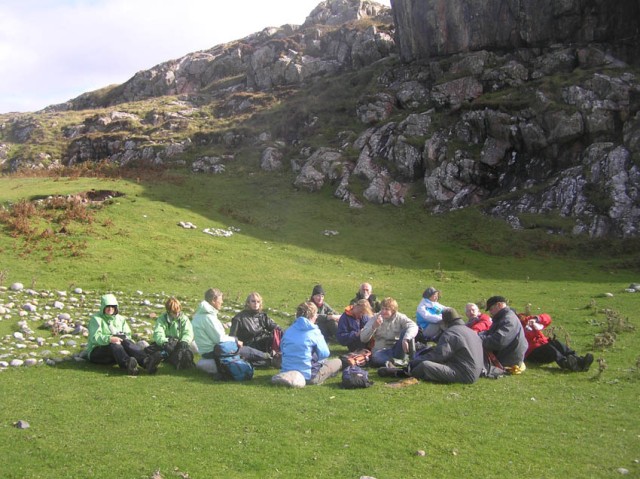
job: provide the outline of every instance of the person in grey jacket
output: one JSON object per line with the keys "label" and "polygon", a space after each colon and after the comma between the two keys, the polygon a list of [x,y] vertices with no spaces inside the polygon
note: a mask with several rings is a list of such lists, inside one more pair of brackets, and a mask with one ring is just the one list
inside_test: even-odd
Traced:
{"label": "person in grey jacket", "polygon": [[468,328],[458,312],[452,308],[445,308],[442,313],[442,321],[445,328],[436,346],[428,350],[422,355],[411,361],[408,372],[413,377],[430,381],[445,383],[462,383],[471,384],[479,379],[484,366],[482,342],[475,331]]}
{"label": "person in grey jacket", "polygon": [[493,353],[502,366],[506,368],[511,368],[517,366],[524,371],[524,356],[528,346],[524,331],[517,315],[512,309],[507,306],[507,302],[505,298],[501,296],[493,296],[487,300],[486,309],[490,313],[493,323],[489,330],[478,333],[478,335],[482,341],[483,347],[485,353]]}

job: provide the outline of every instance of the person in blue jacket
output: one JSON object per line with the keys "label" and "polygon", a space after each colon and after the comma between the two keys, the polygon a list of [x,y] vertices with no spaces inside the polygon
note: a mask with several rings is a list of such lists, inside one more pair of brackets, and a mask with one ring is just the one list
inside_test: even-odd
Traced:
{"label": "person in blue jacket", "polygon": [[316,323],[317,315],[317,307],[313,302],[309,301],[300,304],[297,308],[295,321],[284,333],[281,344],[282,356],[281,372],[296,371],[300,372],[305,379],[306,383],[315,385],[320,384],[330,377],[338,373],[342,368],[342,361],[338,359],[328,359],[330,354],[326,341]]}
{"label": "person in blue jacket", "polygon": [[362,342],[360,338],[360,332],[367,323],[373,316],[373,311],[367,299],[361,299],[346,307],[344,312],[341,316],[338,323],[338,329],[336,335],[338,343],[347,347],[350,352],[356,351],[362,349],[369,349],[371,344]]}

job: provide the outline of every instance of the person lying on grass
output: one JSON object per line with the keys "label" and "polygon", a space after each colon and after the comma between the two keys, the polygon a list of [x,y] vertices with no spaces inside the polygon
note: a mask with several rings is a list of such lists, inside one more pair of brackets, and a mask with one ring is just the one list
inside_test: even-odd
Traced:
{"label": "person lying on grass", "polygon": [[100,311],[91,317],[88,329],[89,333],[86,351],[89,361],[98,364],[112,364],[117,363],[120,368],[126,370],[129,375],[137,375],[139,366],[144,367],[149,374],[154,374],[157,370],[158,364],[163,360],[160,352],[149,354],[135,344],[131,339],[131,330],[125,318],[119,312],[117,298],[112,294],[106,294],[101,297],[101,306]]}
{"label": "person lying on grass", "polygon": [[528,344],[528,348],[525,354],[525,361],[538,364],[547,364],[555,361],[559,367],[565,370],[575,372],[583,372],[588,371],[594,359],[593,355],[589,353],[582,357],[577,356],[576,352],[571,349],[565,344],[555,338],[549,338],[541,331],[552,323],[551,316],[545,313],[535,316],[528,316],[524,314],[517,314],[523,327]]}

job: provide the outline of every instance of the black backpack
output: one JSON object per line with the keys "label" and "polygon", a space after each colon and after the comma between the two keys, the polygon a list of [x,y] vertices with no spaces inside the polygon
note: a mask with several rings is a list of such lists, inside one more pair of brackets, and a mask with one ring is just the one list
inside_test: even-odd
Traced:
{"label": "black backpack", "polygon": [[373,381],[369,381],[368,372],[360,367],[356,365],[351,365],[344,369],[342,375],[342,387],[346,389],[368,388],[373,385]]}

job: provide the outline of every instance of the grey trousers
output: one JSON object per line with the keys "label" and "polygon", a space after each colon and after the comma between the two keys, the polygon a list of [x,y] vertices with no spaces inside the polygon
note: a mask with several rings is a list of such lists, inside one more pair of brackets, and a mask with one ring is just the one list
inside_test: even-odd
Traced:
{"label": "grey trousers", "polygon": [[475,381],[471,377],[462,374],[449,366],[431,361],[424,361],[410,370],[410,375],[417,378],[430,381],[444,383],[471,383]]}
{"label": "grey trousers", "polygon": [[337,374],[342,368],[342,361],[339,359],[328,359],[323,361],[321,366],[316,375],[307,381],[307,384],[312,385],[318,385],[323,383],[327,379]]}

